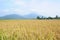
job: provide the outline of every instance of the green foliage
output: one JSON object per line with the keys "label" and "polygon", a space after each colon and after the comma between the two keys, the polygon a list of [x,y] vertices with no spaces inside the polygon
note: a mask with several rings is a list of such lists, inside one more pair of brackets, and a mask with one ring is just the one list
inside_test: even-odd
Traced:
{"label": "green foliage", "polygon": [[47,19],[54,19],[52,17],[48,17]]}
{"label": "green foliage", "polygon": [[44,18],[43,16],[41,17],[37,16],[37,19],[55,19],[60,19],[60,16],[59,18],[57,14],[55,17],[52,17],[48,16],[50,17],[46,17]]}
{"label": "green foliage", "polygon": [[37,19],[40,19],[39,15],[38,17],[37,15]]}

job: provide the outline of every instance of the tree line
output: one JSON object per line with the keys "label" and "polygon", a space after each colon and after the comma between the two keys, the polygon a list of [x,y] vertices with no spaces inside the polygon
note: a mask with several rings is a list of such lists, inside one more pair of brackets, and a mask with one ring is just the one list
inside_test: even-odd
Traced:
{"label": "tree line", "polygon": [[41,17],[37,16],[37,19],[60,19],[60,18],[57,14],[55,17],[42,17],[44,16]]}

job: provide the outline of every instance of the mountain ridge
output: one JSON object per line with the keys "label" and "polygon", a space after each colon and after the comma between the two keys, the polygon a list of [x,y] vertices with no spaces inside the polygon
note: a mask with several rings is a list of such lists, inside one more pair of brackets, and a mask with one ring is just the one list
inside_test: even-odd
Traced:
{"label": "mountain ridge", "polygon": [[42,17],[42,15],[37,15],[39,14],[30,13],[32,14],[24,15],[24,17],[29,18],[36,18],[37,16]]}
{"label": "mountain ridge", "polygon": [[17,14],[11,14],[0,17],[0,19],[29,19],[36,18],[38,16],[42,17],[42,15],[39,15],[37,14],[32,13],[27,15],[22,16]]}

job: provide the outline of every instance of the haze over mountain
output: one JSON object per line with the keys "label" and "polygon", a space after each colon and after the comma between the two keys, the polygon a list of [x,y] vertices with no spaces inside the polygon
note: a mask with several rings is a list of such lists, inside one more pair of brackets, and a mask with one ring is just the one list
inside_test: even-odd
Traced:
{"label": "haze over mountain", "polygon": [[15,13],[15,14],[24,15],[29,14],[31,12],[36,12],[40,15],[41,13],[41,15],[55,17],[56,15],[60,16],[60,0],[0,0],[0,16],[2,16]]}
{"label": "haze over mountain", "polygon": [[26,18],[36,18],[38,16],[42,17],[42,15],[39,15],[35,13],[31,13],[23,16]]}
{"label": "haze over mountain", "polygon": [[25,18],[21,16],[16,14],[9,14],[11,15],[7,15],[0,17],[0,19],[21,19]]}
{"label": "haze over mountain", "polygon": [[42,17],[42,15],[34,14],[36,13],[32,13],[30,14],[24,15],[24,16],[16,14],[5,15],[5,16],[0,17],[0,19],[32,19],[37,17],[38,16]]}

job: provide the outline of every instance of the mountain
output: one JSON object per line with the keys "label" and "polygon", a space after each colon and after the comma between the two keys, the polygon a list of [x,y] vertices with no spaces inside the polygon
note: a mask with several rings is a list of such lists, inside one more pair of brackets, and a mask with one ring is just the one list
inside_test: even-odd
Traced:
{"label": "mountain", "polygon": [[31,13],[27,15],[24,15],[25,18],[36,18],[37,16],[42,17],[42,15],[39,15],[35,13]]}
{"label": "mountain", "polygon": [[21,16],[16,14],[10,14],[12,15],[8,15],[1,17],[0,18],[1,19],[23,19],[25,18]]}
{"label": "mountain", "polygon": [[37,16],[42,17],[42,15],[39,15],[35,13],[30,13],[30,14],[22,16],[20,15],[14,14],[6,15],[2,17],[0,17],[0,19],[35,19]]}

